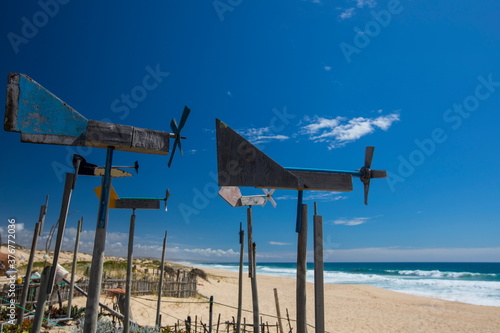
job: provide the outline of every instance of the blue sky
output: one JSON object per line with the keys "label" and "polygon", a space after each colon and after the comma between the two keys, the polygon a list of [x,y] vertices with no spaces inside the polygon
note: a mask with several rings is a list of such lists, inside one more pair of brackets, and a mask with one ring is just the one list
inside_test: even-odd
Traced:
{"label": "blue sky", "polygon": [[[245,208],[232,208],[217,195],[216,172],[215,118],[219,118],[253,142],[280,165],[353,170],[362,167],[365,146],[376,146],[373,168],[388,170],[390,178],[371,181],[370,206],[363,206],[362,182],[354,178],[354,191],[345,193],[310,192],[305,194],[306,204],[316,201],[324,221],[326,261],[496,261],[500,260],[498,192],[500,97],[500,29],[498,1],[386,1],[366,0],[346,1],[302,0],[255,3],[246,0],[122,2],[44,0],[22,4],[12,1],[0,3],[2,50],[1,74],[6,80],[8,72],[24,72],[88,118],[167,131],[172,117],[179,118],[185,104],[193,110],[182,134],[189,138],[183,142],[184,156],[176,156],[172,168],[167,168],[168,157],[120,152],[114,153],[114,164],[125,165],[140,161],[140,173],[131,178],[113,180],[114,187],[120,196],[163,196],[166,188],[170,188],[169,211],[137,211],[135,255],[160,257],[163,232],[169,230],[167,259],[237,261],[239,222],[246,222]],[[2,162],[0,166],[0,231],[5,232],[9,219],[16,218],[19,243],[29,245],[35,222],[46,195],[51,197],[43,237],[58,219],[63,187],[62,174],[72,171],[68,162],[74,152],[83,155],[91,163],[104,165],[105,150],[20,143],[20,134],[0,131]],[[260,261],[294,261],[296,248],[295,218],[296,192],[277,189],[274,196],[279,206],[254,207],[254,236]],[[100,185],[98,177],[80,177],[74,193],[63,248],[72,249],[78,217],[85,217],[81,249],[91,254],[98,203],[92,189]],[[106,254],[126,255],[130,211],[110,210]],[[262,193],[260,189],[242,188],[243,195]]]}

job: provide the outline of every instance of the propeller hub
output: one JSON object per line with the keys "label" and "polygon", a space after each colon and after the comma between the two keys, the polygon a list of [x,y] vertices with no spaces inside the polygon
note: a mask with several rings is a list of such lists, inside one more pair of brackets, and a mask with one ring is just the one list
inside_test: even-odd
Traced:
{"label": "propeller hub", "polygon": [[362,182],[366,184],[370,182],[371,175],[370,177],[371,172],[370,168],[366,166],[363,166],[360,170],[361,174],[360,179]]}

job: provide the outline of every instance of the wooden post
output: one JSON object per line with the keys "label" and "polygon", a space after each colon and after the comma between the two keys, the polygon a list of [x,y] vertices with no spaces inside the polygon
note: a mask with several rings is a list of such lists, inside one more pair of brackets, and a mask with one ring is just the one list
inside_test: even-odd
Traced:
{"label": "wooden post", "polygon": [[322,216],[317,215],[317,205],[315,201],[314,206],[314,279],[315,301],[315,333],[325,333],[324,310],[324,270],[323,247],[323,239]]}
{"label": "wooden post", "polygon": [[67,307],[67,317],[71,317],[71,311],[72,303],[74,288],[74,284],[76,271],[77,261],[77,257],[79,249],[79,245],[80,235],[82,229],[83,217],[78,221],[74,251],[73,258],[71,274],[70,288],[69,291]]}
{"label": "wooden post", "polygon": [[135,213],[135,209],[132,209],[132,213],[130,221],[129,240],[128,246],[127,267],[126,279],[125,290],[125,303],[123,329],[123,333],[129,333],[130,329],[131,309],[130,310],[131,284],[132,273],[133,255],[133,249],[135,226],[135,221],[136,217]]}
{"label": "wooden post", "polygon": [[187,333],[191,333],[191,318],[188,314],[187,319],[185,322],[186,331]]}
{"label": "wooden post", "polygon": [[297,327],[297,333],[307,333],[306,310],[306,278],[307,268],[306,264],[307,246],[307,231],[308,227],[307,214],[307,204],[302,204],[302,220],[301,226],[298,232],[297,262],[296,298],[296,305]]}
{"label": "wooden post", "polygon": [[211,296],[209,302],[209,333],[212,333],[213,315],[213,296]]}
{"label": "wooden post", "polygon": [[220,323],[221,314],[219,312],[217,324],[216,333],[219,333],[219,329]]}
{"label": "wooden post", "polygon": [[253,321],[254,333],[259,333],[259,312],[258,295],[256,275],[256,270],[255,272],[256,264],[255,265],[256,258],[254,257],[255,253],[255,244],[252,240],[252,208],[250,205],[247,209],[247,224],[248,240],[249,274],[251,280],[253,308]]}
{"label": "wooden post", "polygon": [[32,326],[31,333],[37,333],[41,332],[41,328],[43,320],[44,311],[45,305],[46,307],[47,293],[45,292],[41,292],[47,290],[49,279],[49,275],[51,268],[50,266],[46,266],[42,272],[40,288],[39,296],[37,302],[37,308]]}
{"label": "wooden post", "polygon": [[[55,279],[59,256],[62,244],[67,218],[72,192],[74,188],[76,179],[76,174],[66,173],[65,185],[58,224],[58,230],[54,252],[53,265],[52,263],[51,269],[46,278],[47,288],[40,288],[39,295],[39,300],[43,300],[43,306],[37,309],[35,317],[36,322],[36,316],[43,318],[45,309],[45,301],[52,292]],[[36,305],[40,304],[38,300]]]}
{"label": "wooden post", "polygon": [[49,197],[47,194],[45,205],[41,206],[39,215],[39,219],[35,226],[35,229],[32,242],[32,246],[30,250],[30,255],[28,264],[25,276],[25,279],[21,296],[20,304],[18,312],[17,325],[21,325],[24,319],[24,309],[26,305],[27,297],[29,291],[29,287],[31,280],[31,275],[36,248],[37,246],[38,236],[41,236],[44,223],[48,206]]}
{"label": "wooden post", "polygon": [[86,305],[84,328],[84,332],[89,333],[95,333],[97,328],[98,313],[99,307],[99,301],[101,289],[102,275],[104,259],[104,254],[106,238],[106,233],[108,214],[109,197],[111,186],[111,170],[113,153],[114,147],[111,146],[107,148],[107,155],[104,175],[102,181],[102,191],[99,206],[93,253],[90,274],[88,294]]}
{"label": "wooden post", "polygon": [[24,310],[26,303],[30,283],[33,264],[39,233],[39,232],[41,226],[41,222],[37,222],[35,225],[35,228],[33,236],[32,245],[30,252],[30,255],[24,281],[19,308],[18,310],[17,325],[21,326],[24,319]]}
{"label": "wooden post", "polygon": [[276,306],[277,318],[278,316],[279,331],[280,333],[284,333],[283,330],[282,322],[281,317],[279,302],[278,293],[277,288],[274,288],[274,293]]}
{"label": "wooden post", "polygon": [[292,331],[292,328],[290,319],[288,309],[287,307],[286,310],[287,320],[289,328],[289,333],[293,332]]}
{"label": "wooden post", "polygon": [[236,333],[240,333],[241,326],[242,304],[242,300],[243,278],[243,260],[244,254],[243,256],[244,246],[244,230],[242,230],[242,224],[240,221],[239,243],[240,241],[240,253],[239,270],[239,274],[238,297],[238,303],[237,320]]}
{"label": "wooden post", "polygon": [[164,274],[164,267],[165,255],[167,236],[167,231],[165,231],[165,237],[164,235],[162,254],[161,260],[160,277],[159,287],[158,294],[157,306],[156,321],[156,326],[158,330],[161,326],[160,316],[161,302],[162,291]]}

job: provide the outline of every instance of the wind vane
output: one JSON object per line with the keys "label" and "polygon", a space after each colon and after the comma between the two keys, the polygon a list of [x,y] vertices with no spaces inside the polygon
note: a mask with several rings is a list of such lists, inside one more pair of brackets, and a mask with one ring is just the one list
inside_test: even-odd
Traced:
{"label": "wind vane", "polygon": [[[181,132],[190,113],[190,109],[185,105],[179,125],[174,118],[171,122],[172,133],[87,119],[34,80],[24,74],[10,73],[8,77],[4,130],[21,133],[21,141],[31,143],[80,146],[103,148],[107,149],[106,162],[105,166],[102,170],[95,165],[87,164],[87,175],[97,175],[102,172],[102,190],[99,206],[90,277],[90,283],[86,307],[84,331],[89,332],[96,332],[98,306],[104,257],[104,252],[108,214],[108,206],[111,184],[111,179],[117,172],[123,177],[131,174],[121,170],[112,170],[112,159],[114,150],[151,154],[167,155],[169,151],[169,138],[175,139],[171,157],[167,163],[170,168],[177,145],[182,155],[181,142]],[[65,219],[59,224],[58,239],[62,239],[66,222]],[[54,256],[50,280],[54,275],[58,257]],[[75,168],[78,175],[79,164],[86,161],[82,159],[77,159]],[[74,186],[76,175],[70,177],[72,181],[71,191]],[[63,203],[63,208],[69,206],[69,200]],[[43,309],[36,315],[43,314]],[[138,169],[137,162],[134,168]]]}
{"label": "wind vane", "polygon": [[283,167],[269,157],[223,122],[217,118],[216,123],[217,149],[218,179],[218,186],[235,186],[298,190],[297,227],[297,233],[301,226],[301,211],[303,190],[328,191],[353,191],[352,176],[359,177],[364,185],[364,202],[368,205],[368,195],[371,178],[384,178],[388,176],[385,170],[371,170],[374,147],[367,147],[365,153],[365,161],[363,167],[359,170],[354,171],[346,170],[319,169],[291,167]]}
{"label": "wind vane", "polygon": [[[174,137],[173,153],[178,145],[182,154],[180,139],[186,139],[180,135],[191,110],[185,106],[178,126],[174,118],[171,122],[172,133],[87,119],[71,107],[35,81],[24,74],[10,73],[8,79],[6,109],[4,124],[4,130],[21,133],[21,142],[62,145],[84,146],[108,149],[112,145],[115,150],[151,154],[167,155],[169,151],[169,139]],[[168,163],[170,167],[172,160],[172,156]]]}
{"label": "wind vane", "polygon": [[[303,190],[330,191],[353,191],[352,176],[359,177],[364,186],[364,203],[368,205],[368,195],[371,178],[387,178],[386,170],[371,170],[374,147],[367,147],[365,151],[365,160],[362,168],[354,171],[346,170],[318,169],[291,167],[283,167],[277,163],[217,118],[216,123],[217,157],[218,171],[218,185],[222,187],[219,193],[232,207],[243,206],[244,201],[251,203],[257,201],[265,203],[264,197],[244,199],[239,190],[236,186],[278,189],[290,189],[298,191],[298,197],[296,231],[298,235],[297,258],[297,282],[296,293],[297,333],[307,333],[306,316],[306,288],[305,284],[307,268],[306,264],[307,244],[307,205],[302,204]],[[317,265],[322,267],[318,271],[322,278],[314,280],[322,284],[323,267],[322,222],[321,217],[316,215],[315,208],[315,251],[315,276]],[[317,332],[323,332],[317,328],[324,327],[324,319],[318,311],[323,311],[322,306],[316,306]],[[322,304],[320,298],[324,296],[322,290],[315,284],[315,292],[317,304]],[[256,296],[254,302],[254,324],[258,322],[258,315],[255,317],[255,309],[259,310]],[[252,259],[255,266],[255,261],[250,250],[252,245],[249,241],[249,267]],[[249,208],[249,235],[251,235],[251,208]],[[254,329],[255,333],[259,332],[258,324]]]}

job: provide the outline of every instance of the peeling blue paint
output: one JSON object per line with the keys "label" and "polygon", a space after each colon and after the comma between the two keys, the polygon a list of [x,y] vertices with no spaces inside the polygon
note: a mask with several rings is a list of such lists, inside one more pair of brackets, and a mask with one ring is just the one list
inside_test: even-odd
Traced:
{"label": "peeling blue paint", "polygon": [[88,120],[68,105],[39,84],[24,75],[20,75],[19,86],[18,115],[17,113],[17,128],[21,133],[43,134],[73,136],[77,137],[85,135]]}

